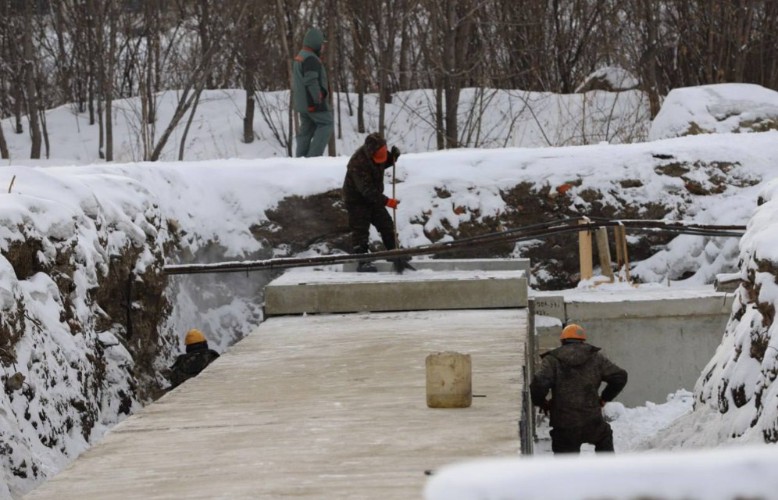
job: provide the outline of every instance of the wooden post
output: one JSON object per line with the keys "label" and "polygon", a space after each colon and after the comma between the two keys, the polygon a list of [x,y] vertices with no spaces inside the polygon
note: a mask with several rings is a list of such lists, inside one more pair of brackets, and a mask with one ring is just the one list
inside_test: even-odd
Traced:
{"label": "wooden post", "polygon": [[629,265],[628,250],[626,236],[626,228],[622,226],[622,247],[624,259],[625,273],[627,283],[631,283],[630,269]]}
{"label": "wooden post", "polygon": [[614,226],[613,230],[614,234],[615,247],[616,253],[617,270],[617,274],[619,274],[624,262],[624,258],[622,253],[622,249],[620,243],[620,226]]}
{"label": "wooden post", "polygon": [[614,281],[614,276],[611,264],[611,259],[608,239],[607,228],[605,227],[601,227],[596,230],[595,238],[598,250],[599,260],[603,275],[609,278],[611,283]]}
{"label": "wooden post", "polygon": [[629,269],[629,261],[627,252],[626,231],[624,226],[614,226],[614,233],[617,253],[618,273],[621,277],[621,269],[624,268],[626,281],[630,283],[631,279]]}
{"label": "wooden post", "polygon": [[[588,229],[584,231],[579,231],[579,253],[580,275],[581,280],[591,279],[593,275],[592,235]],[[588,224],[590,219],[584,218],[579,221],[579,224]]]}

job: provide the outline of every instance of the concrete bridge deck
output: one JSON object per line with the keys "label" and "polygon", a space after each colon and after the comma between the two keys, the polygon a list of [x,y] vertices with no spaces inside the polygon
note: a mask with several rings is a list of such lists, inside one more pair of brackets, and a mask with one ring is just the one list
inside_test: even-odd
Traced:
{"label": "concrete bridge deck", "polygon": [[[522,373],[527,325],[526,309],[506,309],[426,311],[288,316],[272,317],[207,368],[204,372],[115,427],[103,440],[76,460],[71,466],[24,498],[89,499],[124,498],[164,499],[199,498],[237,498],[406,499],[421,498],[426,478],[424,471],[467,458],[519,454],[518,424],[521,410]],[[425,358],[430,353],[452,350],[472,355],[474,395],[472,407],[465,409],[430,409],[426,407]]]}

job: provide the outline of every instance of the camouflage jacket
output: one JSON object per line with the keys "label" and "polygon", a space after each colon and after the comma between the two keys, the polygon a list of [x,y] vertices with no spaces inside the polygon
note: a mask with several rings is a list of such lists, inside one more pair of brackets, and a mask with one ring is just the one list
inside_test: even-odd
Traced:
{"label": "camouflage jacket", "polygon": [[384,164],[376,164],[372,158],[374,151],[370,151],[364,144],[353,154],[348,163],[347,170],[343,185],[342,196],[346,205],[363,204],[384,206],[388,198],[383,194],[384,188],[384,171],[393,165],[390,158]]}
{"label": "camouflage jacket", "polygon": [[170,377],[172,389],[189,379],[197,375],[214,360],[220,356],[215,350],[208,349],[206,344],[205,348],[196,349],[178,356],[171,369],[171,373]]}
{"label": "camouflage jacket", "polygon": [[[541,406],[550,390],[552,395],[551,408],[551,427],[581,427],[603,419],[600,400],[611,401],[618,395],[627,383],[627,372],[610,361],[601,353],[599,348],[583,342],[567,343],[545,354],[540,367],[535,374],[530,386],[533,405]],[[607,384],[600,396],[599,389],[602,382]]]}

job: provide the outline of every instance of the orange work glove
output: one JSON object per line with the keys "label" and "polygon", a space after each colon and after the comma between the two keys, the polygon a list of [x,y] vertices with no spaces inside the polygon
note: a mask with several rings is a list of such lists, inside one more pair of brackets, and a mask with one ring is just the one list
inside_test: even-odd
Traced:
{"label": "orange work glove", "polygon": [[385,204],[388,207],[394,209],[396,208],[400,201],[397,199],[392,198],[388,198]]}

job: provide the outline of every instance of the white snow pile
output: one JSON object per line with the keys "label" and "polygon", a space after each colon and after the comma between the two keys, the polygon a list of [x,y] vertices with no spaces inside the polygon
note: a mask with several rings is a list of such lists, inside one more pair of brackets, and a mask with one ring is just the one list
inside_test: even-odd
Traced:
{"label": "white snow pile", "polygon": [[656,140],[698,134],[749,132],[778,129],[778,92],[755,84],[717,84],[674,89],[666,97],[660,111],[651,124],[648,140]]}
{"label": "white snow pile", "polygon": [[621,67],[613,66],[607,66],[597,70],[589,75],[580,86],[576,88],[575,92],[584,92],[592,90],[623,91],[636,89],[640,82],[629,72]]}
{"label": "white snow pile", "polygon": [[743,283],[736,292],[732,314],[721,343],[714,356],[704,370],[695,388],[695,411],[658,436],[651,445],[665,447],[695,447],[725,443],[778,443],[778,385],[775,381],[778,374],[778,324],[775,320],[778,299],[778,179],[764,187],[760,197],[764,202],[756,211],[741,242],[740,277]]}
{"label": "white snow pile", "polygon": [[571,456],[559,457],[486,459],[447,466],[439,471],[428,481],[424,494],[425,500],[576,500],[597,499],[620,500],[648,499],[657,500],[701,500],[778,499],[778,447],[755,446],[734,450],[730,448],[714,450],[636,454],[609,454],[583,457]]}

